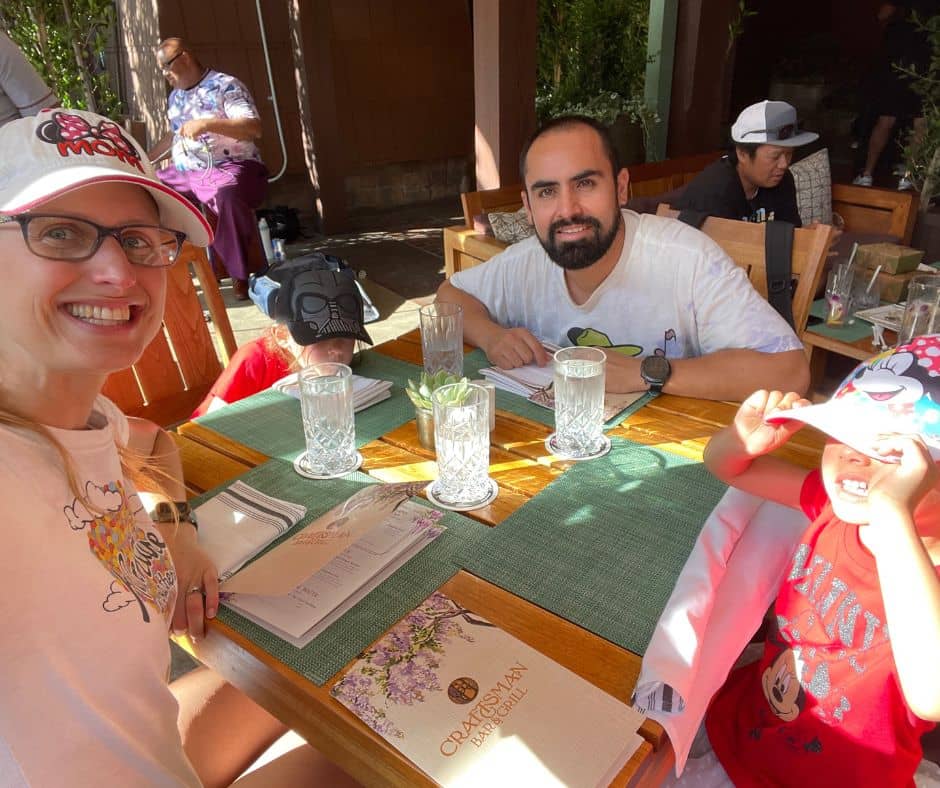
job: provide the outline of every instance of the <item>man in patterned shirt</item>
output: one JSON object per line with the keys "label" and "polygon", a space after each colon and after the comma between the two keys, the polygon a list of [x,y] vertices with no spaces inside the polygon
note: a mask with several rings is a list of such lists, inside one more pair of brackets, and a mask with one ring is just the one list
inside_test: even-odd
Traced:
{"label": "man in patterned shirt", "polygon": [[261,137],[262,125],[252,98],[244,84],[234,77],[203,66],[181,38],[167,38],[157,48],[158,63],[172,89],[168,101],[168,114],[171,130],[148,154],[155,161],[170,153],[173,164],[157,172],[163,182],[188,198],[204,203],[216,216],[215,240],[211,248],[217,260],[233,279],[233,290],[237,300],[248,299],[247,282],[249,274],[259,270],[264,263],[255,213],[267,193],[267,173],[254,140]]}

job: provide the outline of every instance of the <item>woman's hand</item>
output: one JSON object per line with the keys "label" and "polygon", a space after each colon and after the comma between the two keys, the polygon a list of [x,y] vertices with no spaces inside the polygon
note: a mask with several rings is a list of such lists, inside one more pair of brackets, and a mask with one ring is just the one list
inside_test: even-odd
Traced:
{"label": "woman's hand", "polygon": [[205,552],[198,544],[195,530],[187,522],[181,522],[171,548],[177,574],[178,592],[171,628],[174,634],[187,633],[194,642],[205,636],[206,619],[214,618],[218,610],[219,598],[219,585],[217,568]]}
{"label": "woman's hand", "polygon": [[776,423],[768,423],[765,418],[772,413],[806,406],[812,403],[793,392],[784,394],[778,391],[759,390],[755,392],[744,401],[735,416],[732,427],[744,451],[751,457],[757,457],[771,452],[783,445],[803,426],[803,422],[792,420]]}

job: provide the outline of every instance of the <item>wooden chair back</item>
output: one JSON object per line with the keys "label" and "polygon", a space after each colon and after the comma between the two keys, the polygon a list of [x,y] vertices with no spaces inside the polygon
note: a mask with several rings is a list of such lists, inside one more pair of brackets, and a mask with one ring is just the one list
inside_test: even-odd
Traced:
{"label": "wooden chair back", "polygon": [[520,184],[512,186],[480,191],[461,193],[461,199],[464,215],[464,219],[466,227],[473,227],[473,218],[479,214],[493,212],[516,212],[522,205],[521,193],[524,187]]}
{"label": "wooden chair back", "polygon": [[630,175],[629,190],[629,197],[648,197],[666,193],[685,185],[696,177],[702,170],[721,156],[721,150],[713,152],[642,164],[630,165],[628,169]]}
{"label": "wooden chair back", "polygon": [[917,194],[911,191],[900,192],[892,190],[843,184],[832,184],[832,209],[844,219],[846,231],[897,236],[901,244],[907,245],[911,243],[914,227],[917,217],[917,205],[919,201]]}
{"label": "wooden chair back", "polygon": [[[794,328],[799,336],[804,331],[821,277],[831,241],[832,227],[828,225],[818,225],[808,228],[797,228],[794,232],[791,267],[792,275],[798,279],[792,302]],[[765,239],[766,229],[765,223],[754,223],[708,216],[700,229],[720,246],[737,265],[745,269],[753,286],[766,298],[768,292],[766,270]],[[657,210],[657,215],[676,218],[679,212],[662,203]]]}
{"label": "wooden chair back", "polygon": [[[189,418],[192,411],[203,399],[236,349],[235,339],[219,288],[204,250],[186,243],[180,260],[167,271],[167,293],[163,328],[131,368],[112,373],[106,381],[102,392],[115,402],[125,414],[147,418],[162,426],[169,426]],[[193,280],[190,265],[195,271],[201,288],[205,295],[210,315],[220,339],[221,350],[217,351],[206,322]]]}

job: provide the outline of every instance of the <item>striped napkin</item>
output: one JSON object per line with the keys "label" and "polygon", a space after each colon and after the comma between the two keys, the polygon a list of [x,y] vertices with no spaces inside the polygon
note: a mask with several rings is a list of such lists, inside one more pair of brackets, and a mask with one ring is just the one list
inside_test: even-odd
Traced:
{"label": "striped napkin", "polygon": [[220,582],[226,580],[266,546],[289,530],[306,514],[306,507],[267,495],[241,481],[237,481],[223,491],[195,509],[199,525],[198,535],[200,544],[218,568]]}

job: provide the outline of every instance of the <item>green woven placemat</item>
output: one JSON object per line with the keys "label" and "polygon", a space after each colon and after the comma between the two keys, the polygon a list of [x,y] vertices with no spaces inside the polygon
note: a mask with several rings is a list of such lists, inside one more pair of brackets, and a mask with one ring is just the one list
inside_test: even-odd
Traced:
{"label": "green woven placemat", "polygon": [[486,535],[483,541],[458,556],[465,569],[642,656],[705,519],[726,489],[701,465],[661,451],[613,437],[611,453],[600,459],[576,464],[534,498]]}
{"label": "green woven placemat", "polygon": [[[808,324],[806,331],[850,343],[868,337],[872,337],[872,324],[857,318],[853,323],[840,326],[830,326],[822,322]],[[825,299],[816,299],[810,307],[810,316],[825,322],[828,310]]]}
{"label": "green woven placemat", "polygon": [[[277,659],[316,684],[322,685],[381,634],[456,573],[459,568],[456,558],[457,553],[473,553],[488,528],[457,513],[445,512],[442,521],[447,530],[383,582],[336,622],[304,648],[299,649],[222,604],[218,618],[263,648]],[[367,484],[373,484],[377,481],[361,473],[330,481],[312,481],[296,475],[289,462],[275,459],[253,469],[241,477],[241,481],[268,494],[306,505],[309,513],[298,524],[261,554],[281,543],[317,517],[349,497]],[[199,503],[215,494],[216,490],[199,497]]]}
{"label": "green woven placemat", "polygon": [[[548,409],[531,402],[524,397],[496,388],[496,402],[497,408],[546,425],[554,428],[554,412]],[[480,370],[485,367],[492,366],[481,349],[477,349],[464,356],[464,375],[471,379],[481,378]],[[647,393],[618,414],[605,424],[605,429],[615,427],[630,415],[648,403],[656,395]]]}
{"label": "green woven placemat", "polygon": [[[195,421],[269,456],[291,460],[306,448],[299,401],[269,389],[201,417]],[[408,379],[419,377],[421,369],[417,366],[370,351],[365,351],[353,373],[361,376],[392,381],[391,397],[356,414],[356,443],[359,447],[383,435],[414,417],[414,407],[404,392]]]}

